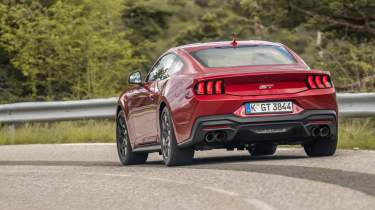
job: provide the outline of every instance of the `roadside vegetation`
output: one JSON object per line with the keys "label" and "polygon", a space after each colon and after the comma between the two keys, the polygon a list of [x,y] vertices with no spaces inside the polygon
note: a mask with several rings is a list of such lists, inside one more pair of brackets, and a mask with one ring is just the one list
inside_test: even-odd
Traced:
{"label": "roadside vegetation", "polygon": [[115,125],[113,121],[107,120],[90,120],[86,121],[59,122],[49,123],[31,123],[11,125],[3,125],[0,129],[0,145],[19,144],[32,144],[77,143],[85,143],[108,142],[114,142],[115,136]]}
{"label": "roadside vegetation", "polygon": [[[44,144],[67,143],[104,143],[108,142],[113,143],[115,142],[115,123],[110,120],[90,120],[86,121],[61,122],[49,123],[44,123],[22,124],[12,126],[4,125],[0,127],[0,145],[23,144]],[[340,121],[339,130],[339,148],[344,149],[375,149],[375,119],[344,119]]]}
{"label": "roadside vegetation", "polygon": [[349,119],[341,120],[339,128],[339,148],[346,149],[368,149],[375,150],[375,120],[368,118],[366,119]]}
{"label": "roadside vegetation", "polygon": [[167,49],[177,45],[199,42],[230,40],[233,32],[237,33],[240,40],[259,39],[283,43],[295,50],[312,68],[327,70],[331,72],[336,88],[341,92],[363,92],[375,90],[375,0],[355,0],[351,1],[335,0],[310,1],[300,0],[120,0],[103,1],[97,0],[0,0],[0,103],[81,99],[117,96],[127,85],[127,78],[130,72],[137,70],[147,72],[157,57]]}

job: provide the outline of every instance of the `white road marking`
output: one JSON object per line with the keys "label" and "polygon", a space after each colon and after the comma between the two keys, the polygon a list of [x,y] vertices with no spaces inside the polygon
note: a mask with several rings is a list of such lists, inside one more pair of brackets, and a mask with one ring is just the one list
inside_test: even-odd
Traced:
{"label": "white road marking", "polygon": [[247,202],[253,206],[257,208],[255,209],[266,210],[275,210],[275,208],[266,203],[265,202],[258,199],[252,198],[254,199],[246,199]]}
{"label": "white road marking", "polygon": [[213,191],[214,191],[219,193],[228,195],[234,197],[240,197],[240,194],[236,192],[224,190],[225,189],[218,188],[207,186],[204,186],[200,187],[208,190]]}
{"label": "white road marking", "polygon": [[186,182],[179,181],[167,179],[155,177],[147,177],[146,179],[158,181],[170,183],[182,185],[188,185],[200,188],[207,190],[213,191],[219,193],[228,195],[233,197],[237,197],[241,196],[239,194],[235,192],[229,191],[219,188],[212,187],[210,186],[206,186],[198,185]]}
{"label": "white road marking", "polygon": [[[192,185],[196,187],[212,191],[219,193],[228,195],[234,197],[240,197],[240,194],[237,193],[232,191],[228,191],[220,188],[217,188],[209,186],[203,186],[192,184],[187,182],[179,181],[168,179],[156,177],[146,177],[143,179],[148,179],[148,180],[164,182],[181,185]],[[81,174],[87,175],[91,175],[108,176],[127,177],[131,177],[131,175],[127,174],[119,174],[101,173],[83,173]]]}
{"label": "white road marking", "polygon": [[208,186],[203,186],[179,181],[162,178],[156,177],[147,177],[146,179],[176,184],[183,185],[192,185],[199,188],[212,191],[218,193],[237,198],[244,200],[258,210],[277,210],[270,205],[258,199],[253,198],[251,199],[246,199],[236,192],[226,190],[219,188]]}

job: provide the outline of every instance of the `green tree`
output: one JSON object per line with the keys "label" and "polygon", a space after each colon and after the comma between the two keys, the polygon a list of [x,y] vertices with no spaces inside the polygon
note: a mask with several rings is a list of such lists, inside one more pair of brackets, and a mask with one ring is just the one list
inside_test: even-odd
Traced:
{"label": "green tree", "polygon": [[326,69],[331,71],[335,79],[337,89],[344,91],[359,91],[374,90],[375,76],[375,17],[373,11],[375,11],[375,0],[358,0],[354,1],[348,0],[315,0],[311,1],[295,0],[279,0],[275,1],[257,0],[259,8],[265,9],[260,18],[265,19],[267,25],[276,25],[276,27],[292,31],[296,29],[301,29],[312,32],[323,31],[323,37],[322,42],[314,51],[312,47],[305,47],[308,51],[305,55],[310,64],[314,67]]}
{"label": "green tree", "polygon": [[9,71],[20,72],[24,79],[22,89],[24,100],[51,100],[74,99],[109,96],[116,95],[126,84],[127,73],[138,67],[141,60],[134,58],[134,46],[125,38],[127,33],[121,23],[122,1],[113,1],[109,2],[82,0],[68,2],[56,1],[46,6],[34,1],[23,3],[0,4],[3,11],[0,17],[1,23],[0,48],[8,57],[8,62],[12,67]]}
{"label": "green tree", "polygon": [[[330,70],[339,91],[375,91],[375,15],[375,0],[314,0],[310,1],[296,0],[196,0],[192,1],[178,0],[116,0],[110,1],[92,0],[2,0],[0,3],[0,103],[35,100],[54,100],[77,99],[113,96],[118,94],[127,84],[127,75],[132,71],[140,69],[146,72],[161,53],[173,46],[195,42],[230,40],[233,32],[238,33],[239,40],[260,39],[284,43],[302,56],[312,68]],[[321,39],[317,38],[317,34],[321,34]]]}

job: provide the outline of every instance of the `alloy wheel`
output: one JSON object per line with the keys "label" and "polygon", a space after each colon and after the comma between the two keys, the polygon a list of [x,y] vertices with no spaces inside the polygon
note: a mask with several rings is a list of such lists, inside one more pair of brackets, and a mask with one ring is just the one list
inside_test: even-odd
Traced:
{"label": "alloy wheel", "polygon": [[162,117],[162,151],[163,157],[165,160],[168,159],[170,151],[171,135],[171,128],[169,120],[167,115],[164,113]]}
{"label": "alloy wheel", "polygon": [[121,117],[118,118],[117,129],[118,134],[117,139],[117,143],[119,154],[120,154],[121,158],[125,159],[127,154],[128,138],[128,132],[123,118]]}

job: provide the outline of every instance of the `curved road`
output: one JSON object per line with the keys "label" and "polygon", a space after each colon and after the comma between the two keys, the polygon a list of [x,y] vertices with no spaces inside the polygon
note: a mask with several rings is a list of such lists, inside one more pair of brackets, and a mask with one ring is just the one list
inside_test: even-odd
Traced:
{"label": "curved road", "polygon": [[275,156],[267,157],[250,157],[246,151],[231,151],[217,150],[197,152],[194,164],[190,166],[168,168],[163,166],[159,155],[153,153],[146,164],[128,167],[121,167],[118,161],[114,144],[67,144],[63,145],[34,145],[0,146],[0,209],[134,209],[216,209],[257,209],[261,210],[308,209],[375,209],[375,151],[356,151],[344,150],[338,151],[336,156],[325,158],[307,158],[302,149],[279,149]]}

